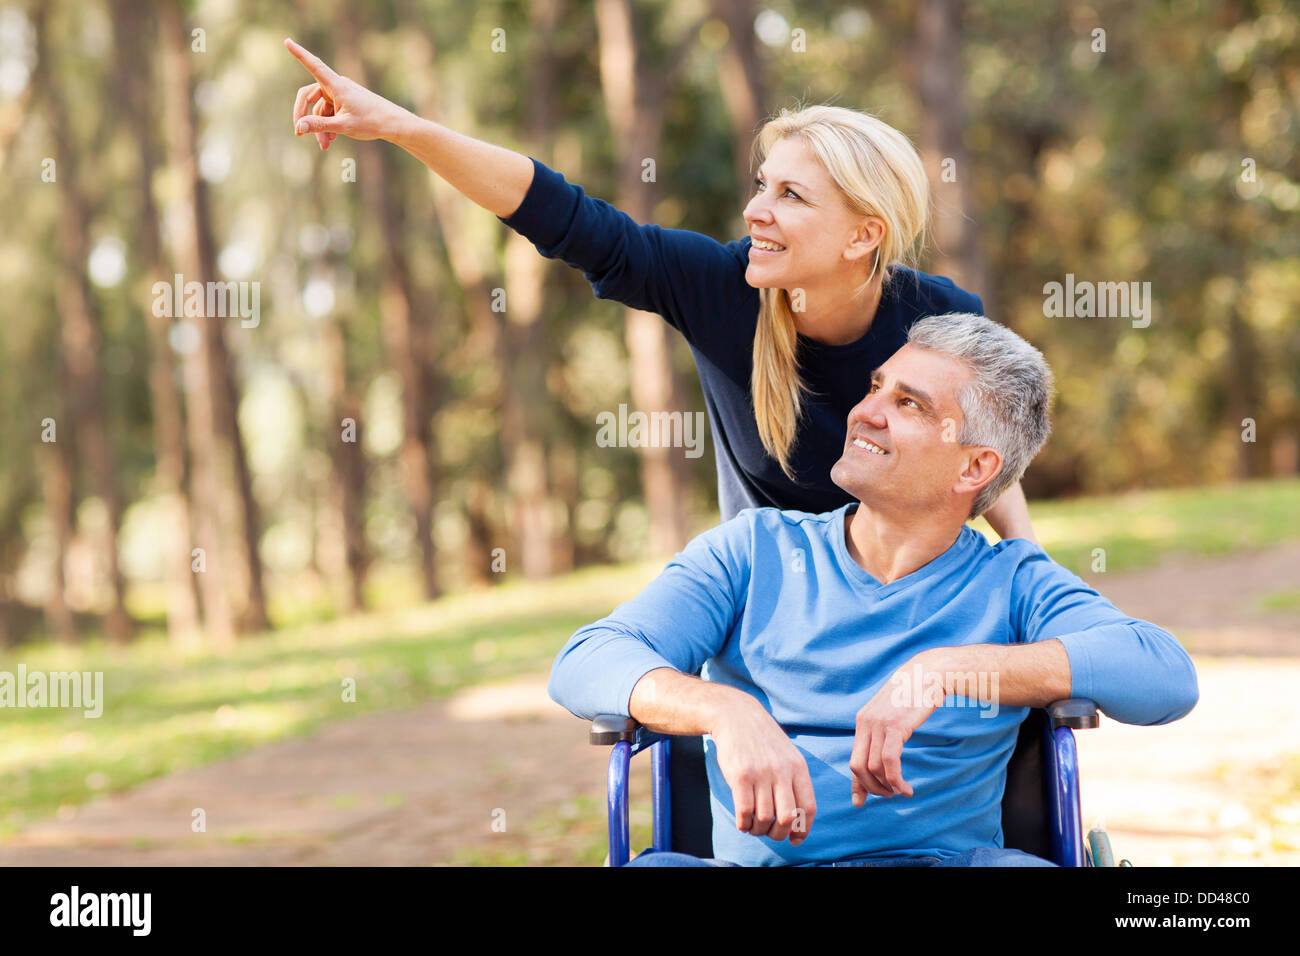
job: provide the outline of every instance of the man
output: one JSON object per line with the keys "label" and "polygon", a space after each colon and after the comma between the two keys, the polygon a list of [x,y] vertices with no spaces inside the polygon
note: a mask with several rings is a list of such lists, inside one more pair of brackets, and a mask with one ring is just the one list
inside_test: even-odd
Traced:
{"label": "man", "polygon": [[[1000,809],[1007,764],[1027,709],[1072,696],[1092,698],[1110,718],[1133,724],[1162,724],[1184,717],[1199,699],[1194,667],[1175,637],[1154,625],[1128,617],[1024,538],[990,544],[967,524],[1021,476],[1048,436],[1051,374],[1040,353],[1006,328],[978,315],[952,314],[916,322],[906,345],[872,374],[868,393],[850,413],[843,455],[831,478],[859,501],[825,514],[752,508],[694,539],[640,595],[574,634],[556,659],[549,687],[552,698],[577,715],[627,714],[656,732],[705,736],[717,864],[806,865],[838,862],[926,865],[1052,865],[1002,846]],[[638,856],[634,865],[673,865],[706,862],[668,853]]]}

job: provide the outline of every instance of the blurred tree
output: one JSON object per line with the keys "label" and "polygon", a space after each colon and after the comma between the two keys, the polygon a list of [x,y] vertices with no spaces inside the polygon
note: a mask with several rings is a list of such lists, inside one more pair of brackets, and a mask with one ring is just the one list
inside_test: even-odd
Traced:
{"label": "blurred tree", "polygon": [[149,382],[156,462],[155,479],[164,537],[158,544],[163,557],[168,633],[178,646],[190,646],[201,632],[194,571],[190,570],[190,553],[193,540],[185,471],[183,405],[176,384],[176,367],[169,338],[172,317],[150,307],[152,283],[168,280],[160,221],[152,191],[157,162],[153,123],[154,60],[149,55],[152,23],[135,0],[113,0],[111,7],[116,65],[116,116],[124,123],[139,154],[135,192],[137,214],[131,221],[139,271],[138,289],[130,300],[142,306],[149,337]]}
{"label": "blurred tree", "polygon": [[[198,575],[206,637],[217,647],[229,647],[235,640],[236,620],[227,583],[244,576],[231,574],[238,550],[222,520],[220,503],[229,489],[230,473],[222,454],[217,395],[221,383],[214,381],[213,368],[221,363],[209,356],[220,336],[220,322],[208,321],[217,328],[217,336],[201,330],[184,344],[182,365],[187,403],[187,429],[190,451],[195,533],[192,568]],[[187,283],[208,276],[201,251],[203,227],[198,222],[202,213],[195,144],[189,40],[179,8],[172,0],[156,0],[162,61],[164,121],[169,163],[180,184],[178,223],[172,237],[174,264]]]}
{"label": "blurred tree", "polygon": [[[663,158],[663,136],[669,89],[700,25],[689,26],[667,53],[664,63],[653,65],[644,47],[646,33],[640,33],[630,0],[596,0],[596,15],[600,45],[601,78],[606,116],[617,152],[617,206],[639,223],[652,223],[658,194],[657,165]],[[670,362],[670,332],[661,316],[630,308],[626,310],[626,341],[631,368],[631,388],[634,407],[652,417],[655,412],[680,410],[687,415]],[[683,547],[687,541],[685,485],[689,479],[682,454],[662,440],[641,449],[641,483],[650,519],[650,548],[655,555],[670,554]],[[647,162],[655,172],[647,178]]]}
{"label": "blurred tree", "polygon": [[[58,235],[60,272],[55,285],[61,337],[61,362],[66,398],[61,426],[63,443],[71,439],[83,449],[91,471],[92,484],[107,510],[108,524],[102,545],[111,596],[105,631],[114,642],[122,643],[128,640],[133,629],[124,604],[125,593],[118,552],[118,537],[121,525],[121,503],[117,485],[118,465],[115,441],[109,419],[102,361],[103,343],[100,320],[85,270],[90,251],[89,222],[92,214],[82,167],[83,150],[74,138],[59,71],[52,69],[44,76],[42,97],[58,163],[60,205]],[[56,470],[54,498],[59,509],[71,503],[64,499],[70,475],[63,473],[68,459],[60,455],[61,464]],[[53,54],[47,45],[37,51],[41,62],[49,63]],[[67,525],[60,520],[62,548],[66,546]],[[40,39],[48,40],[44,29]]]}
{"label": "blurred tree", "polygon": [[[403,480],[410,512],[414,520],[423,594],[430,599],[439,595],[433,525],[437,468],[433,451],[432,413],[442,386],[436,375],[431,353],[433,331],[431,313],[424,298],[417,295],[404,240],[405,204],[392,147],[379,142],[357,144],[358,180],[384,249],[381,295],[382,328],[391,362],[397,368],[402,382],[403,436],[400,453]],[[339,71],[370,88],[371,75],[360,49],[363,20],[345,3],[340,9],[337,37]]]}

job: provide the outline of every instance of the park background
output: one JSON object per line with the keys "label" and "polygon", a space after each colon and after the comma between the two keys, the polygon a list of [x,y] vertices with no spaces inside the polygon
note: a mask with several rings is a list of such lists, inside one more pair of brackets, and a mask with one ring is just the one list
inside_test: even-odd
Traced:
{"label": "park background", "polygon": [[[326,153],[290,128],[294,91],[311,79],[281,44],[290,35],[345,74],[429,119],[536,157],[636,219],[732,239],[744,236],[753,131],[779,108],[826,101],[875,113],[914,139],[932,176],[935,234],[920,263],[982,296],[988,313],[1041,347],[1058,378],[1054,436],[1024,478],[1035,527],[1049,553],[1130,613],[1170,628],[1195,657],[1202,699],[1189,718],[1161,729],[1103,725],[1080,735],[1085,824],[1104,819],[1118,854],[1140,863],[1300,863],[1300,477],[1300,13],[1280,0],[1062,3],[905,0],[866,4],[738,0],[435,2],[33,0],[0,4],[0,669],[103,671],[104,716],[54,709],[0,710],[0,861],[20,863],[600,863],[604,750],[585,745],[586,726],[545,698],[546,670],[568,635],[642,589],[679,547],[718,520],[712,449],[601,447],[596,416],[619,409],[704,411],[689,349],[660,318],[594,298],[583,276],[537,251],[394,146],[338,139]],[[187,279],[258,283],[258,323],[155,315],[153,283]],[[1045,283],[1150,282],[1151,321],[1047,316]],[[646,842],[645,799],[634,813],[634,842]]]}

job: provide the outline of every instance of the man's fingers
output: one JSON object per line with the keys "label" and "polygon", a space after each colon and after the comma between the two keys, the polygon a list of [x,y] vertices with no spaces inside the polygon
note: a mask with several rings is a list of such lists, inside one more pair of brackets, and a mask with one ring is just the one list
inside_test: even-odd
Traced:
{"label": "man's fingers", "polygon": [[881,729],[877,729],[873,734],[867,760],[867,769],[871,779],[879,786],[882,796],[894,796],[894,789],[887,781],[882,755],[885,732]]}
{"label": "man's fingers", "polygon": [[775,820],[767,835],[771,840],[782,841],[791,835],[791,829],[797,819],[795,813],[796,801],[792,782],[783,782],[776,784],[775,799]]}
{"label": "man's fingers", "polygon": [[753,824],[755,801],[752,787],[742,783],[732,788],[735,802],[735,816],[738,830],[742,832],[748,832]]}
{"label": "man's fingers", "polygon": [[[855,741],[850,762],[850,769],[854,779],[854,806],[861,806],[865,801],[865,794],[887,796],[892,795],[892,791],[884,782],[873,774],[870,768],[872,750],[879,747],[879,738],[869,730],[859,729],[855,735]],[[859,801],[859,791],[866,791],[862,795]]]}
{"label": "man's fingers", "polygon": [[289,38],[286,38],[284,42],[287,49],[328,91],[332,90],[334,82],[339,78],[332,69],[316,56]]}
{"label": "man's fingers", "polygon": [[901,768],[901,755],[903,747],[903,735],[899,729],[892,727],[886,731],[885,738],[881,750],[881,757],[883,764],[886,781],[896,793],[910,797],[914,794],[911,786],[903,779]]}
{"label": "man's fingers", "polygon": [[865,770],[870,738],[869,731],[865,731],[859,728],[855,734],[854,744],[850,760],[850,768],[852,780],[852,801],[855,808],[863,805],[869,792],[864,782]]}
{"label": "man's fingers", "polygon": [[771,783],[759,784],[756,789],[754,819],[750,832],[757,836],[767,835],[775,822],[775,809]]}
{"label": "man's fingers", "polygon": [[816,799],[810,778],[806,771],[796,775],[794,782],[794,797],[796,805],[796,818],[792,826],[790,836],[791,845],[799,845],[809,835],[816,812]]}

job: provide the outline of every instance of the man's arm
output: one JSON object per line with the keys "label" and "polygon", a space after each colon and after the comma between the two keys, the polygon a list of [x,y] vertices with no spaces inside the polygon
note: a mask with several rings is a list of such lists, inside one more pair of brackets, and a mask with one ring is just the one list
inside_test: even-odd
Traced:
{"label": "man's arm", "polygon": [[980,690],[990,693],[994,706],[1042,706],[1070,696],[1071,682],[1070,659],[1062,643],[1053,639],[1027,645],[980,644],[933,648],[918,653],[901,667],[857,714],[854,745],[850,760],[852,803],[862,807],[868,795],[912,797],[913,788],[901,775],[902,746],[949,694],[977,699]]}
{"label": "man's arm", "polygon": [[1012,638],[1029,645],[1054,640],[1062,645],[1068,656],[1070,681],[1063,696],[1090,698],[1112,719],[1135,725],[1159,725],[1182,718],[1196,705],[1199,694],[1194,664],[1174,635],[1152,623],[1129,617],[1071,572],[1052,561],[1039,549],[1033,549],[1017,568],[1012,585]]}
{"label": "man's arm", "polygon": [[[919,666],[922,677],[921,687],[942,686],[944,694],[977,699],[977,687],[995,688],[998,706],[1021,707],[1044,707],[1055,701],[1071,697],[1072,681],[1069,655],[1060,640],[1051,639],[1025,645],[982,644],[934,648],[918,653],[903,670],[914,665]],[[978,681],[979,674],[996,675],[996,680]]]}
{"label": "man's arm", "polygon": [[600,713],[633,716],[630,706],[632,690],[647,672],[664,668],[690,674],[721,649],[742,611],[748,584],[748,547],[752,519],[742,515],[693,539],[640,594],[616,608],[611,614],[576,631],[555,659],[548,689],[552,699],[576,715],[589,719]]}
{"label": "man's arm", "polygon": [[[1198,702],[1197,678],[1190,657],[1173,636],[1152,623],[1127,617],[1093,589],[1036,548],[1017,566],[1012,584],[1011,610],[1014,645],[982,644],[934,648],[919,653],[905,664],[858,713],[851,761],[853,805],[862,807],[868,795],[913,795],[901,772],[902,745],[949,695],[978,699],[979,689],[993,689],[995,705],[1041,707],[1061,698],[1090,697],[1110,718],[1132,724],[1162,724],[1184,717]],[[909,690],[923,688],[920,701]]]}
{"label": "man's arm", "polygon": [[617,608],[609,617],[577,631],[557,657],[548,689],[552,698],[578,716],[591,717],[600,712],[631,715],[651,730],[673,734],[711,734],[717,747],[718,766],[731,790],[738,830],[797,845],[805,839],[817,810],[807,763],[778,724],[755,697],[739,689],[687,676],[721,649],[743,611],[751,570],[749,563],[753,518],[744,514],[694,539],[639,596]]}

